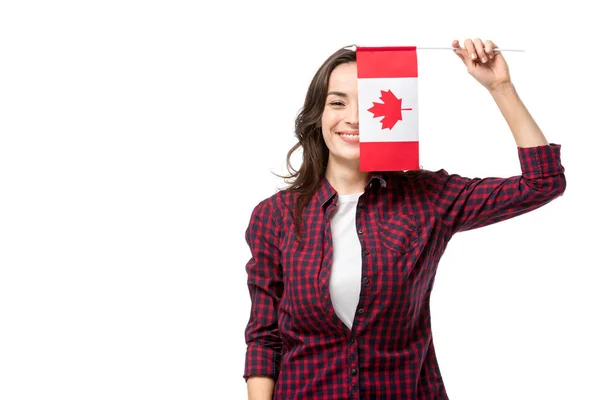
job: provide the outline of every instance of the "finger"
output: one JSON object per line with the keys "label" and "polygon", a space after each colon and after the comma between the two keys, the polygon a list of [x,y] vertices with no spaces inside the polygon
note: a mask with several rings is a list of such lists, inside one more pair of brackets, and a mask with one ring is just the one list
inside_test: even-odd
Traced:
{"label": "finger", "polygon": [[476,38],[474,41],[474,45],[479,59],[482,63],[486,63],[487,61],[487,56],[485,52],[484,44],[480,38]]}
{"label": "finger", "polygon": [[469,55],[469,59],[474,62],[477,58],[477,53],[474,46],[473,41],[470,39],[466,39],[464,43],[466,49]]}
{"label": "finger", "polygon": [[490,40],[486,40],[485,45],[485,52],[487,53],[488,57],[490,60],[493,59],[494,55],[494,50],[493,50],[495,46],[493,42]]}

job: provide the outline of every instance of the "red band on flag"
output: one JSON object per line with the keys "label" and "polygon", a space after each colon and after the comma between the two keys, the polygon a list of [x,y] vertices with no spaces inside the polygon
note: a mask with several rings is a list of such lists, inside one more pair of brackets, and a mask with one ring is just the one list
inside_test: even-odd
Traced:
{"label": "red band on flag", "polygon": [[387,171],[410,170],[419,170],[419,141],[413,142],[367,142],[360,143],[360,171]]}
{"label": "red band on flag", "polygon": [[418,68],[416,46],[399,46],[397,47],[357,47],[356,52],[358,78],[388,78],[411,77],[418,77]]}

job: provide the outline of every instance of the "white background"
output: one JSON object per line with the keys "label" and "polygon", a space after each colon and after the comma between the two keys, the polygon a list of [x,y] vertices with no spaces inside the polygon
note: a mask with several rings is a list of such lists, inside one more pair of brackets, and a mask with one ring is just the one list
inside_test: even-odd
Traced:
{"label": "white background", "polygon": [[[538,210],[509,221],[455,236],[441,261],[432,298],[433,329],[438,358],[451,399],[597,399],[600,349],[598,230],[597,165],[598,143],[598,30],[591,2],[576,0],[550,7],[546,1],[454,2],[346,1],[250,2],[120,1],[3,1],[0,6],[0,399],[245,399],[247,389],[242,378],[245,347],[243,332],[250,312],[244,265],[250,256],[243,236],[253,207],[284,184],[270,172],[284,173],[286,151],[294,144],[293,122],[313,73],[330,53],[348,44],[450,46],[453,38],[480,37],[526,53],[505,53],[519,93],[551,142],[562,144],[568,185],[565,195]],[[422,167],[474,177],[520,174],[514,139],[488,94],[466,71],[460,60],[449,50],[419,51],[420,138]]]}

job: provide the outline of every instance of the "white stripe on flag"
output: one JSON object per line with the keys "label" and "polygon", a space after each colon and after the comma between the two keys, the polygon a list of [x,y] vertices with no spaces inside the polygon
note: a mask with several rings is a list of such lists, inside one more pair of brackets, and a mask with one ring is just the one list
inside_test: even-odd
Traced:
{"label": "white stripe on flag", "polygon": [[[358,81],[360,142],[393,142],[418,141],[418,91],[417,78],[360,78]],[[401,99],[402,109],[412,109],[401,111],[402,120],[398,120],[391,129],[382,129],[381,120],[385,117],[374,117],[374,113],[367,111],[377,103],[381,103],[382,91],[392,91],[396,98]]]}

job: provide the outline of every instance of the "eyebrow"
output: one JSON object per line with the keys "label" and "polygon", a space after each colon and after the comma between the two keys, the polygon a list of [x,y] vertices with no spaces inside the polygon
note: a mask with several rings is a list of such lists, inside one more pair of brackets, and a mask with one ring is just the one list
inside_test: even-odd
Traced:
{"label": "eyebrow", "polygon": [[346,93],[337,91],[330,91],[327,95],[327,96],[334,95],[342,97],[348,97],[348,95]]}

